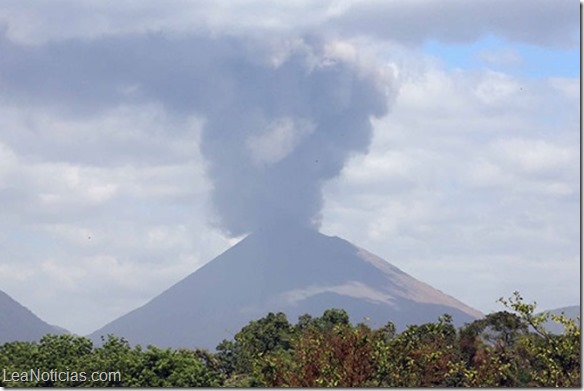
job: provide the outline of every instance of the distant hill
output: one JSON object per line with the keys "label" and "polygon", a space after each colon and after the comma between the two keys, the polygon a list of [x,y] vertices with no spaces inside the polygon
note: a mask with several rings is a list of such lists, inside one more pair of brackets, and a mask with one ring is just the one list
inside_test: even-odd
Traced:
{"label": "distant hill", "polygon": [[199,347],[213,349],[224,338],[230,338],[251,320],[264,316],[269,312],[281,311],[287,314],[290,321],[295,322],[304,312],[318,317],[327,308],[341,308],[347,311],[354,323],[366,321],[373,327],[380,327],[391,320],[400,331],[410,324],[434,322],[444,313],[451,314],[457,326],[483,316],[482,313],[412,277],[380,258],[338,237],[330,237],[309,229],[285,226],[253,233],[233,247],[141,307],[117,319],[91,334],[91,338],[95,341],[110,333],[127,338],[132,343],[145,345],[154,344],[163,347]]}
{"label": "distant hill", "polygon": [[[556,315],[560,315],[563,313],[567,317],[571,319],[576,320],[576,318],[580,316],[580,305],[575,305],[566,307],[565,307],[543,311],[552,314]],[[544,324],[545,329],[552,333],[557,334],[562,334],[564,331],[564,327],[559,323],[550,320]],[[581,326],[580,320],[578,323]]]}
{"label": "distant hill", "polygon": [[5,293],[0,290],[0,344],[15,341],[33,341],[38,340],[44,335],[49,333],[56,334],[63,334],[68,332],[60,327],[50,325],[39,318],[28,309],[20,304]]}

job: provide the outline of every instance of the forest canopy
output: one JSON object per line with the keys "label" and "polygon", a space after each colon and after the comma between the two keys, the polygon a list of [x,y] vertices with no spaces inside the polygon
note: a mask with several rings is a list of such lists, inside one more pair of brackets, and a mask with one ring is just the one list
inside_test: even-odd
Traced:
{"label": "forest canopy", "polygon": [[[453,326],[451,317],[446,314],[433,323],[410,326],[399,334],[391,321],[376,329],[366,323],[352,324],[347,313],[341,309],[328,309],[319,318],[303,314],[295,324],[291,324],[284,313],[271,313],[246,325],[230,340],[221,341],[214,352],[201,349],[163,349],[153,346],[132,346],[123,338],[111,335],[104,339],[102,346],[95,346],[89,338],[71,335],[46,335],[38,342],[10,342],[0,346],[1,387],[218,387],[222,386],[245,387],[480,387],[508,386],[513,387],[581,387],[580,332],[579,321],[547,313],[535,314],[536,306],[525,302],[517,291],[511,298],[499,300],[505,309],[488,315],[457,329]],[[543,326],[550,320],[562,324],[564,331],[560,334],[552,334]]]}

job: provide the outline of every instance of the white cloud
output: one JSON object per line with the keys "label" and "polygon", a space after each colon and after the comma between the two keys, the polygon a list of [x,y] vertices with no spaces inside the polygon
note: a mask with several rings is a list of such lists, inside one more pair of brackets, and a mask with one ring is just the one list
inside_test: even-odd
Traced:
{"label": "white cloud", "polygon": [[503,158],[520,170],[531,175],[553,175],[557,177],[563,171],[569,169],[572,164],[577,161],[577,151],[573,147],[555,145],[546,141],[534,139],[526,139],[508,138],[495,143],[492,147],[495,150],[499,151]]}
{"label": "white cloud", "polygon": [[507,47],[508,48],[484,50],[478,53],[478,58],[483,61],[489,65],[496,66],[517,66],[522,64],[523,60],[519,52],[511,48]]}
{"label": "white cloud", "polygon": [[552,0],[515,0],[511,2],[504,0],[478,0],[470,2],[462,0],[453,0],[438,2],[425,0],[389,1],[372,0],[370,1],[352,1],[331,19],[330,23],[346,33],[358,34],[368,34],[387,39],[413,44],[419,44],[429,39],[436,39],[448,42],[464,43],[473,41],[486,33],[497,35],[513,41],[522,41],[538,45],[550,45],[558,47],[577,47],[579,40],[577,24],[579,9],[577,3],[550,1]]}
{"label": "white cloud", "polygon": [[579,7],[575,2],[547,0],[481,0],[470,2],[459,0],[440,2],[421,0],[405,0],[389,1],[369,0],[333,1],[325,0],[316,2],[303,0],[290,1],[276,5],[270,0],[216,1],[203,1],[169,0],[165,1],[145,0],[138,2],[122,0],[106,4],[97,0],[78,1],[62,0],[25,4],[17,0],[4,0],[0,11],[0,25],[4,24],[8,36],[13,40],[30,44],[81,37],[85,39],[128,33],[156,33],[162,31],[178,34],[188,32],[202,32],[215,34],[286,35],[318,34],[353,36],[363,35],[410,44],[418,44],[429,39],[438,39],[448,42],[470,42],[487,33],[495,34],[514,41],[521,41],[538,45],[575,48],[579,45],[578,24]]}
{"label": "white cloud", "polygon": [[84,118],[66,115],[58,110],[21,108],[5,105],[1,107],[3,131],[0,137],[0,196],[3,206],[0,210],[0,273],[8,277],[0,287],[44,319],[79,333],[89,333],[106,322],[145,302],[225,249],[229,242],[208,226],[207,195],[209,187],[198,150],[198,132],[201,121],[195,118],[177,120],[155,105],[117,107],[101,115]]}
{"label": "white cloud", "polygon": [[250,153],[251,159],[258,165],[273,164],[283,159],[291,153],[301,143],[303,138],[307,137],[314,132],[315,126],[310,120],[296,119],[285,117],[274,121],[267,126],[262,133],[251,135],[246,141],[246,145]]}
{"label": "white cloud", "polygon": [[160,105],[153,104],[133,105],[122,105],[88,116],[73,116],[69,113],[54,109],[38,107],[33,108],[6,104],[0,106],[3,128],[2,141],[15,152],[29,159],[38,160],[71,162],[88,165],[105,166],[141,163],[146,164],[174,163],[200,159],[198,147],[199,135],[202,121],[194,117],[178,119],[165,111]]}
{"label": "white cloud", "polygon": [[[578,226],[579,178],[578,120],[574,115],[578,98],[572,91],[573,81],[562,81],[560,89],[553,79],[534,82],[505,74],[472,70],[447,72],[427,62],[400,72],[400,91],[391,114],[376,123],[374,140],[369,155],[353,159],[338,179],[326,186],[323,231],[344,237],[376,253],[414,276],[456,297],[468,297],[467,302],[484,311],[501,309],[494,300],[517,290],[548,308],[577,302],[579,281],[579,230]],[[571,108],[551,111],[556,105]],[[554,292],[553,300],[547,292]]]}
{"label": "white cloud", "polygon": [[519,82],[515,80],[511,77],[502,73],[489,71],[480,83],[474,89],[476,95],[480,101],[488,105],[493,105],[504,104],[513,98],[517,99],[516,93],[519,91],[521,86]]}
{"label": "white cloud", "polygon": [[[108,36],[113,44],[122,33],[161,39],[154,45],[124,41],[128,48],[147,51],[167,48],[165,38],[192,32],[204,36],[270,36],[256,57],[278,68],[310,38],[328,41],[328,62],[350,59],[357,67],[383,60],[399,79],[400,92],[389,116],[375,121],[374,141],[367,156],[355,156],[339,178],[326,185],[323,230],[371,250],[412,275],[484,311],[498,308],[493,301],[516,290],[548,307],[571,304],[579,294],[579,80],[563,78],[531,80],[499,72],[443,69],[436,60],[416,51],[426,39],[468,43],[486,33],[506,37],[509,49],[481,53],[483,60],[493,64],[517,62],[512,46],[517,41],[552,47],[576,47],[577,5],[557,1],[476,3],[460,2],[299,1],[277,4],[266,0],[140,2],[64,1],[28,3],[6,0],[0,7],[0,24],[6,29],[0,40],[3,49],[11,40],[42,48],[44,42],[77,39],[64,45],[89,45],[94,38]],[[144,303],[239,240],[226,238],[209,227],[209,184],[199,149],[202,118],[184,115],[192,101],[188,93],[165,105],[156,86],[113,80],[90,80],[97,92],[89,106],[77,95],[88,91],[53,89],[55,97],[31,96],[30,100],[5,92],[0,95],[0,275],[9,276],[0,287],[47,320],[84,334]],[[248,150],[260,164],[273,164],[288,157],[312,131],[312,123],[283,117],[248,141]],[[139,71],[151,78],[166,72],[158,82],[180,92],[202,80],[192,76],[202,70],[167,57],[153,68]],[[228,104],[234,97],[228,82],[212,81],[218,92],[204,99]],[[25,73],[21,81],[0,78],[1,87],[18,82],[34,91]],[[330,98],[346,99],[347,85],[340,83]],[[0,72],[12,65],[13,57],[0,58]],[[187,109],[168,109],[180,98]],[[144,61],[152,61],[162,54],[155,52]],[[72,93],[59,104],[60,94]],[[99,94],[111,87],[115,92]]]}
{"label": "white cloud", "polygon": [[[196,214],[186,215],[183,222],[155,223],[142,223],[139,218],[112,223],[110,215],[106,221],[90,220],[85,225],[74,223],[49,224],[21,227],[23,235],[30,239],[28,243],[0,242],[0,247],[7,250],[0,265],[0,273],[11,278],[3,282],[3,289],[44,319],[78,333],[88,333],[107,322],[144,303],[199,267],[228,247],[229,243],[218,233],[199,223],[189,222]],[[27,258],[5,258],[13,253]],[[32,251],[23,251],[23,244],[32,247]]]}

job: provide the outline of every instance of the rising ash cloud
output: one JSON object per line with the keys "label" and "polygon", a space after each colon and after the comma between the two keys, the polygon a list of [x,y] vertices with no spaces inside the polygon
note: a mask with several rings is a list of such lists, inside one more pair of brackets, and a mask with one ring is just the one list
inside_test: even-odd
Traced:
{"label": "rising ash cloud", "polygon": [[238,236],[280,222],[317,226],[323,202],[321,187],[325,181],[338,175],[351,154],[366,152],[372,136],[371,118],[385,115],[395,91],[388,71],[362,58],[354,47],[347,43],[310,38],[278,40],[195,36],[169,37],[158,34],[103,38],[90,41],[68,41],[37,46],[20,46],[3,37],[0,44],[3,55],[0,59],[0,83],[10,98],[4,104],[48,106],[75,116],[92,117],[119,105],[158,102],[170,113],[179,116],[200,116],[203,120],[200,149],[207,162],[207,172],[213,185],[211,199],[216,212],[214,222],[228,234]]}

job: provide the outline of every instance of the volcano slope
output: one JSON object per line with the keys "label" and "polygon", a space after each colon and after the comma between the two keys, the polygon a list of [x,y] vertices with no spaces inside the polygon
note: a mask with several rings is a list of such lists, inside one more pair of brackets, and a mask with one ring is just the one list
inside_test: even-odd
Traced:
{"label": "volcano slope", "polygon": [[225,338],[230,339],[246,324],[271,312],[281,311],[287,314],[289,320],[294,323],[300,315],[307,313],[319,317],[326,308],[345,309],[354,323],[366,320],[371,327],[380,327],[391,320],[400,331],[410,324],[435,322],[440,315],[447,313],[452,315],[455,325],[461,325],[482,316],[480,312],[412,277],[380,258],[340,238],[323,235],[314,230],[288,226],[261,230],[248,236],[237,244],[144,305],[113,321],[89,336],[96,341],[109,334],[125,337],[133,344],[212,349]]}
{"label": "volcano slope", "polygon": [[21,341],[36,341],[46,334],[63,334],[68,332],[64,329],[50,325],[42,320],[28,309],[4,292],[0,291],[0,345],[8,342]]}

